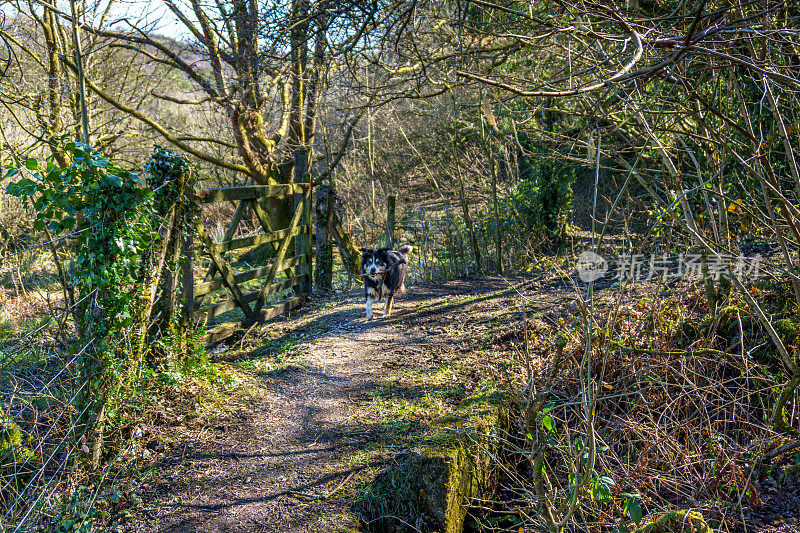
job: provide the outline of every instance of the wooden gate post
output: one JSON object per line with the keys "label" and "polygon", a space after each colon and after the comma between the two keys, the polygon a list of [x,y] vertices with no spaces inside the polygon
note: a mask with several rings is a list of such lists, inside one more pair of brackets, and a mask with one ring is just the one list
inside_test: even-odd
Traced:
{"label": "wooden gate post", "polygon": [[294,198],[295,209],[303,202],[299,226],[308,226],[308,230],[295,236],[295,258],[306,256],[306,262],[298,264],[295,268],[295,275],[302,279],[299,284],[301,294],[309,294],[311,290],[312,256],[311,251],[311,195],[309,190],[311,186],[308,174],[309,166],[309,153],[307,149],[299,148],[294,151],[294,167],[293,180],[295,184],[303,186],[303,193],[295,193]]}
{"label": "wooden gate post", "polygon": [[[187,203],[185,207],[181,246],[181,282],[183,306],[180,321],[182,338],[191,333],[194,327],[193,317],[195,308],[194,303],[194,277],[193,273],[194,259],[194,217],[199,216],[198,207],[193,197],[185,199]],[[193,187],[187,189],[187,193],[191,193]]]}
{"label": "wooden gate post", "polygon": [[333,258],[330,240],[330,228],[332,224],[334,202],[333,191],[329,185],[321,185],[316,188],[315,214],[316,218],[316,257],[314,283],[316,291],[327,292],[332,289],[332,272]]}
{"label": "wooden gate post", "polygon": [[[191,308],[187,311],[184,307],[185,303],[192,304],[192,234],[189,227],[197,207],[194,203],[194,180],[191,168],[184,157],[158,148],[148,164],[147,185],[154,191],[156,216],[155,222],[160,225],[161,241],[159,249],[152,253],[148,287],[150,307],[146,312],[148,316],[148,342],[166,334],[173,326],[177,326],[180,335],[188,333],[191,327]],[[167,353],[153,352],[150,356],[154,364]]]}

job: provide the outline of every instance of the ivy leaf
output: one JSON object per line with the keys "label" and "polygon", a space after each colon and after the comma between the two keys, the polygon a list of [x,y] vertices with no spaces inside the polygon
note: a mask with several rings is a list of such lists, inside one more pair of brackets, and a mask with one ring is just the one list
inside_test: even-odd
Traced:
{"label": "ivy leaf", "polygon": [[545,415],[542,420],[542,423],[549,433],[554,431],[554,423],[552,419],[549,415]]}
{"label": "ivy leaf", "polygon": [[107,174],[101,179],[102,185],[106,186],[117,187],[121,187],[123,181],[121,177],[113,174]]}
{"label": "ivy leaf", "polygon": [[82,142],[77,142],[73,143],[73,150],[77,153],[83,153],[83,154],[92,152],[91,151],[91,147],[87,144]]}
{"label": "ivy leaf", "polygon": [[31,180],[27,178],[23,178],[18,182],[9,184],[7,191],[10,194],[17,197],[25,195],[28,196],[35,194],[37,187],[36,183]]}
{"label": "ivy leaf", "polygon": [[34,171],[38,169],[38,163],[36,159],[32,158],[28,158],[25,163],[27,168],[30,170]]}
{"label": "ivy leaf", "polygon": [[629,499],[627,509],[629,517],[638,525],[642,519],[643,514],[641,506],[635,499]]}

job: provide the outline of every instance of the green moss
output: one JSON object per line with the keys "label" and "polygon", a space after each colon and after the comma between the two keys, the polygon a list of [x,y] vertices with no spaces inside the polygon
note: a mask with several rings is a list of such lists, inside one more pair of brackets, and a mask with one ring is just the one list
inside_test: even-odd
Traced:
{"label": "green moss", "polygon": [[682,331],[682,328],[685,320],[685,314],[682,306],[665,308],[662,312],[662,319],[664,328],[669,336],[675,336]]}
{"label": "green moss", "polygon": [[634,530],[634,533],[714,533],[712,529],[706,524],[702,516],[699,512],[693,511],[680,510],[667,513],[654,521]]}
{"label": "green moss", "polygon": [[41,461],[29,448],[22,445],[22,432],[18,425],[6,417],[1,417],[0,422],[0,475],[4,480],[13,477],[22,482],[38,470]]}
{"label": "green moss", "polygon": [[20,427],[15,423],[6,418],[2,423],[2,429],[0,429],[0,437],[2,440],[2,444],[0,450],[4,451],[11,448],[16,447],[21,445],[21,439],[22,437]]}
{"label": "green moss", "polygon": [[485,392],[467,399],[458,412],[437,419],[432,429],[441,438],[427,440],[427,445],[418,451],[408,451],[397,455],[388,468],[363,490],[354,510],[368,531],[398,531],[413,530],[409,525],[451,533],[458,533],[462,531],[467,508],[464,504],[474,498],[490,498],[498,481],[491,458],[497,447],[497,426],[502,418],[497,395]]}
{"label": "green moss", "polygon": [[788,344],[794,343],[800,333],[800,323],[789,318],[775,320],[775,326],[777,331],[781,336],[783,341]]}

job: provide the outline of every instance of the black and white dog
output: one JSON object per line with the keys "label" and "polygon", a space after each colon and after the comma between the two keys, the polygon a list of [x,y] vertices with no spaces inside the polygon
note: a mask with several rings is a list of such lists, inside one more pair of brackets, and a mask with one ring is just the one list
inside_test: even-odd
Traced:
{"label": "black and white dog", "polygon": [[411,245],[403,245],[397,251],[386,247],[377,249],[362,248],[362,270],[365,290],[366,304],[366,316],[368,320],[373,318],[372,303],[387,298],[382,317],[386,318],[390,316],[394,295],[401,295],[405,293],[404,279],[406,275],[408,257],[413,249]]}

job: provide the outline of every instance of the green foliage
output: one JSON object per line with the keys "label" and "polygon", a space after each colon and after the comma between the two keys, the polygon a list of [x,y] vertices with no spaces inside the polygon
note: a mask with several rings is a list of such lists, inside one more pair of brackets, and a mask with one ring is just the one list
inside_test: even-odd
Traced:
{"label": "green foliage", "polygon": [[[145,167],[148,185],[153,190],[153,227],[157,227],[166,223],[171,227],[169,240],[164,243],[165,248],[163,257],[167,259],[160,274],[160,289],[162,295],[170,291],[181,291],[179,286],[173,287],[167,280],[181,284],[181,276],[175,276],[180,266],[180,247],[183,236],[191,232],[193,219],[199,215],[199,209],[194,201],[194,194],[192,166],[184,156],[157,146]],[[154,366],[160,365],[171,354],[159,348],[154,349],[153,341],[168,336],[173,329],[186,330],[189,326],[185,315],[177,316],[174,299],[162,297],[153,302],[154,307],[152,315],[155,319],[148,331],[149,358]]]}
{"label": "green foliage", "polygon": [[529,163],[527,168],[531,175],[514,186],[507,195],[499,200],[500,223],[504,232],[523,234],[540,234],[552,241],[559,241],[563,236],[572,206],[572,183],[574,179],[574,169],[563,168],[554,173],[552,168],[548,168],[550,163]]}
{"label": "green foliage", "polygon": [[612,501],[612,496],[611,487],[615,486],[614,480],[607,476],[601,476],[595,471],[593,471],[591,479],[588,484],[587,489],[591,498],[599,501],[603,503],[607,503]]}
{"label": "green foliage", "polygon": [[623,512],[638,525],[641,521],[643,516],[643,511],[641,505],[637,500],[641,495],[628,493],[623,493],[620,495],[626,498],[623,508]]}
{"label": "green foliage", "polygon": [[149,215],[152,209],[152,192],[138,186],[138,180],[134,174],[115,165],[102,154],[83,143],[67,142],[62,149],[71,156],[71,165],[65,168],[58,167],[53,156],[40,163],[31,158],[24,161],[16,161],[8,171],[7,176],[16,176],[23,165],[32,175],[8,184],[6,194],[29,199],[26,206],[35,212],[34,228],[40,230],[46,227],[55,235],[62,235],[72,232],[75,240],[73,278],[71,282],[80,295],[96,294],[97,310],[86,317],[90,322],[84,325],[101,339],[115,335],[131,325],[133,319],[132,302],[136,296],[141,256],[157,235],[151,226]]}
{"label": "green foliage", "polygon": [[[103,490],[100,486],[94,489],[84,486],[80,486],[58,503],[56,515],[51,519],[48,531],[55,533],[89,533],[93,531],[106,531],[106,528],[95,527],[109,520],[120,505],[120,495],[114,490]],[[112,521],[112,526],[117,525]]]}
{"label": "green foliage", "polygon": [[38,470],[41,465],[39,457],[35,455],[31,449],[23,444],[23,434],[19,425],[6,415],[0,415],[0,478],[4,481],[13,477],[16,483],[11,486],[15,487],[17,483],[24,482]]}
{"label": "green foliage", "polygon": [[147,320],[144,302],[146,274],[142,261],[159,236],[153,227],[153,192],[142,187],[133,173],[117,166],[102,154],[84,143],[66,142],[61,147],[69,162],[68,166],[59,166],[53,155],[41,162],[31,158],[15,161],[6,174],[11,177],[24,176],[6,187],[7,194],[25,199],[26,208],[34,212],[34,229],[41,230],[46,228],[56,236],[71,236],[73,266],[66,282],[76,301],[72,312],[81,337],[83,349],[73,346],[69,350],[76,355],[82,379],[89,383],[78,402],[87,407],[79,424],[89,430],[102,422],[101,414],[107,405],[112,412],[117,403],[129,394],[129,384],[137,354]]}
{"label": "green foliage", "polygon": [[775,325],[776,329],[781,336],[784,343],[791,345],[795,344],[800,336],[800,321],[794,320],[790,318],[776,319]]}
{"label": "green foliage", "polygon": [[156,145],[154,150],[144,170],[148,175],[148,186],[153,190],[155,211],[165,214],[180,197],[188,192],[184,186],[184,179],[191,171],[191,167],[187,159],[183,156],[160,146]]}
{"label": "green foliage", "polygon": [[543,426],[547,433],[551,437],[555,435],[556,431],[555,423],[552,417],[548,414],[555,406],[554,402],[550,402],[539,410],[538,415],[541,419],[542,426]]}

